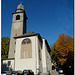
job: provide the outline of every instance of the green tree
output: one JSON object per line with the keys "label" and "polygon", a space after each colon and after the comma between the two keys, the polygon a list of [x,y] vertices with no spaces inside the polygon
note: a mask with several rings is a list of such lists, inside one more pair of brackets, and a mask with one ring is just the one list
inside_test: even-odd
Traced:
{"label": "green tree", "polygon": [[51,62],[54,63],[56,62],[56,54],[55,43],[53,47],[51,50]]}
{"label": "green tree", "polygon": [[7,59],[8,57],[9,46],[10,40],[8,37],[4,37],[2,38],[1,39],[1,66],[2,68],[3,60],[3,59]]}

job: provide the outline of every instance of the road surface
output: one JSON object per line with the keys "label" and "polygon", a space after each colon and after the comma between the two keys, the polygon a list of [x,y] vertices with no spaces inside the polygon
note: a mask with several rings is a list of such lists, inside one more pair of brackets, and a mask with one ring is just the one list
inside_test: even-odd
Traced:
{"label": "road surface", "polygon": [[49,75],[75,75],[70,73],[66,74],[60,74],[56,71],[51,71],[53,72]]}

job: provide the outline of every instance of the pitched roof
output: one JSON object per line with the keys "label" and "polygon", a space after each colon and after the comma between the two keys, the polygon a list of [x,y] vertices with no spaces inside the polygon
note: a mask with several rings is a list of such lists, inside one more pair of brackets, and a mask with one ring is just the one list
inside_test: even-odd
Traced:
{"label": "pitched roof", "polygon": [[[44,39],[43,37],[41,37],[39,33],[29,32],[27,33],[26,33],[22,35],[14,37],[15,39],[20,38],[27,37],[36,36],[36,34],[41,42],[42,42],[42,39]],[[50,54],[50,50],[51,51],[49,46],[47,40],[45,39],[46,42],[46,44],[49,50],[48,51]]]}
{"label": "pitched roof", "polygon": [[22,35],[18,36],[13,37],[15,38],[19,38],[32,36],[39,35],[41,35],[39,33],[29,32]]}

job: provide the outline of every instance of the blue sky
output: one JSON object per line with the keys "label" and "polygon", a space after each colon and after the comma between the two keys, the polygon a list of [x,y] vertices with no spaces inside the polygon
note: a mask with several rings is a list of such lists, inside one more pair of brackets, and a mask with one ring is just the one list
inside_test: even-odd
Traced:
{"label": "blue sky", "polygon": [[1,37],[8,37],[6,36],[10,37],[11,33],[12,19],[12,12],[16,12],[15,11],[17,7],[20,3],[21,1],[24,6],[26,12],[27,18],[28,16],[27,25],[27,32],[31,32],[40,33],[41,37],[45,38],[45,40],[46,38],[49,44],[50,45],[54,43],[55,43],[56,40],[60,33],[65,33],[71,36],[71,37],[75,37],[73,36],[74,34],[74,13],[73,15],[74,9],[74,3],[73,5],[74,1],[72,0],[2,0],[1,3]]}

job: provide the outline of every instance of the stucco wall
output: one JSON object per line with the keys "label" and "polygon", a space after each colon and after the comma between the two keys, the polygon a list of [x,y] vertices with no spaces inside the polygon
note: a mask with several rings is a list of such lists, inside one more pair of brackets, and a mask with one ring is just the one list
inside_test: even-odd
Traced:
{"label": "stucco wall", "polygon": [[[32,36],[34,37],[27,37],[16,39],[16,46],[15,59],[15,70],[22,70],[22,71],[26,69],[30,69],[36,74],[38,72],[36,71],[38,62],[36,61],[38,60],[37,55],[38,48],[38,44],[35,43],[39,42],[36,40],[38,39],[37,36]],[[29,58],[21,59],[21,44],[24,39],[26,39],[27,38],[31,40],[32,48],[32,58]]]}
{"label": "stucco wall", "polygon": [[[25,37],[16,39],[16,47],[15,51],[16,49],[15,56],[15,70],[17,71],[18,70],[22,70],[22,71],[26,69],[31,69],[34,73],[35,75],[39,73],[39,72],[43,75],[44,73],[48,74],[48,71],[52,70],[51,69],[50,61],[51,62],[50,56],[47,50],[48,49],[45,42],[45,40],[44,38],[42,43],[41,42],[37,36],[33,36],[31,37]],[[21,44],[24,39],[28,39],[27,38],[31,40],[32,55],[32,57],[30,58],[21,59]],[[41,43],[42,44],[42,48],[41,45]]]}
{"label": "stucco wall", "polygon": [[39,72],[42,73],[43,72],[42,61],[42,43],[38,38],[38,46],[39,58]]}
{"label": "stucco wall", "polygon": [[43,40],[42,53],[42,61],[43,73],[47,73],[47,67],[46,60],[46,56],[45,43],[45,39],[41,39]]}
{"label": "stucco wall", "polygon": [[47,69],[48,73],[50,70],[50,74],[52,70],[51,61],[51,56],[49,52],[48,51],[47,45],[45,45],[46,49],[45,47],[46,53],[46,59]]}
{"label": "stucco wall", "polygon": [[51,68],[51,57],[49,52],[48,54],[48,49],[46,43],[45,44],[45,39],[42,39],[43,41],[42,54],[42,63],[43,69],[43,73],[48,73],[50,70],[50,73],[52,69]]}

